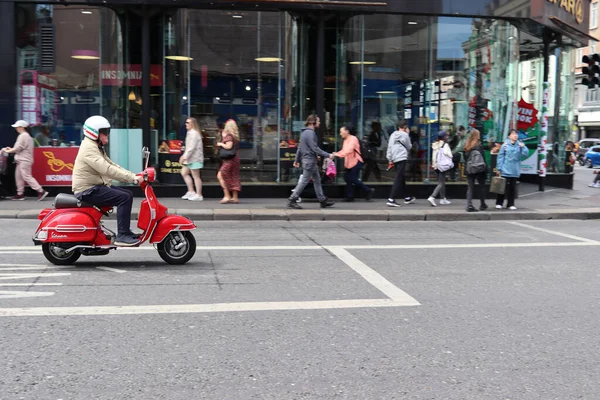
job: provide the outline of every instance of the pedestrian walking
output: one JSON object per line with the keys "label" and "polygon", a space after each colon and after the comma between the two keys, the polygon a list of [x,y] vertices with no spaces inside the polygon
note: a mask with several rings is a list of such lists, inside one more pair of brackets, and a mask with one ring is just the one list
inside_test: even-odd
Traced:
{"label": "pedestrian walking", "polygon": [[506,185],[505,194],[497,194],[496,209],[502,209],[505,196],[507,199],[507,207],[511,210],[518,210],[514,204],[516,185],[517,180],[520,176],[520,169],[521,159],[528,156],[528,150],[524,143],[518,140],[518,133],[515,129],[511,129],[509,136],[501,147],[498,155],[496,167],[497,171],[497,175],[506,179]]}
{"label": "pedestrian walking", "polygon": [[340,129],[340,135],[343,139],[343,145],[341,151],[332,154],[336,157],[344,158],[344,176],[346,183],[346,196],[344,201],[348,202],[352,202],[355,200],[354,193],[355,186],[362,189],[365,193],[365,197],[367,201],[371,201],[374,190],[363,183],[359,178],[360,172],[363,167],[364,163],[358,138],[351,134],[347,126],[342,126]]}
{"label": "pedestrian walking", "polygon": [[448,133],[444,131],[440,131],[438,134],[438,140],[432,144],[433,153],[432,156],[432,167],[436,173],[438,178],[438,183],[432,194],[428,199],[429,203],[434,207],[437,206],[435,199],[439,194],[441,199],[440,202],[441,205],[449,205],[452,203],[446,199],[446,177],[447,173],[453,166],[451,149],[447,142],[449,137]]}
{"label": "pedestrian walking", "polygon": [[409,125],[404,121],[398,123],[398,130],[392,133],[388,141],[387,154],[387,158],[389,163],[389,167],[396,167],[396,174],[390,194],[386,204],[390,207],[398,207],[400,206],[395,199],[398,194],[404,199],[404,204],[409,204],[414,203],[415,198],[407,195],[406,179],[405,175],[406,169],[406,165],[412,145],[409,135]]}
{"label": "pedestrian walking", "polygon": [[381,182],[381,172],[377,160],[378,156],[379,148],[382,142],[381,135],[382,129],[380,121],[373,121],[371,124],[371,132],[367,138],[367,144],[373,157],[367,157],[367,154],[362,154],[363,162],[365,166],[363,178],[364,181],[368,181],[372,171],[374,173],[377,180]]}
{"label": "pedestrian walking", "polygon": [[287,208],[303,209],[297,202],[308,182],[312,179],[316,194],[322,208],[334,206],[334,202],[327,199],[323,192],[318,164],[318,157],[329,158],[333,159],[333,155],[319,148],[318,143],[318,138],[315,129],[318,129],[320,125],[320,119],[316,114],[312,114],[307,119],[300,136],[300,143],[296,153],[296,157],[293,166],[298,169],[302,164],[303,172],[296,186],[288,200]]}
{"label": "pedestrian walking", "polygon": [[235,121],[231,119],[226,122],[221,134],[222,140],[216,144],[219,148],[222,161],[217,177],[225,195],[219,204],[239,204],[239,192],[241,192],[240,169],[240,161],[238,152],[239,134],[239,130]]}
{"label": "pedestrian walking", "polygon": [[6,153],[15,153],[14,159],[16,164],[15,178],[17,189],[16,195],[12,197],[12,200],[25,200],[24,194],[25,184],[29,185],[37,194],[38,201],[44,200],[48,194],[32,175],[32,167],[34,160],[34,152],[33,154],[34,142],[27,130],[29,125],[25,120],[20,120],[15,122],[12,126],[19,134],[14,147],[6,147],[2,150]]}
{"label": "pedestrian walking", "polygon": [[187,193],[181,198],[192,201],[203,201],[202,190],[201,170],[203,167],[204,158],[203,147],[203,142],[198,123],[195,118],[188,118],[185,123],[187,130],[185,142],[185,151],[179,161],[182,166],[181,173],[187,187]]}
{"label": "pedestrian walking", "polygon": [[594,173],[595,175],[594,181],[587,187],[600,188],[600,174],[598,173],[599,171],[595,170],[597,171],[593,171],[593,175]]}
{"label": "pedestrian walking", "polygon": [[483,211],[488,208],[485,202],[485,185],[487,166],[483,155],[484,151],[479,130],[473,129],[468,138],[464,147],[464,156],[466,164],[466,172],[468,181],[467,202],[466,212],[474,212],[478,210],[473,206],[472,201],[475,190],[475,180],[478,183],[477,188],[480,201],[480,206],[479,210]]}

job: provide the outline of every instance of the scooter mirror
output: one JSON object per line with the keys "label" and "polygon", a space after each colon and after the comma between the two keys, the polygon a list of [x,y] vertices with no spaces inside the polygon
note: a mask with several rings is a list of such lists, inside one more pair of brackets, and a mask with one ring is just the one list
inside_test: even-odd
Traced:
{"label": "scooter mirror", "polygon": [[150,153],[148,147],[144,146],[142,149],[142,156],[144,164],[144,168],[145,170],[148,166],[149,159]]}

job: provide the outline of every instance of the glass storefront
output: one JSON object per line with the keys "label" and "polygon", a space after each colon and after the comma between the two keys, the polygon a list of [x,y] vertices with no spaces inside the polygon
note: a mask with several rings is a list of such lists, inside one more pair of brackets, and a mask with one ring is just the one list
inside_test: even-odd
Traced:
{"label": "glass storefront", "polygon": [[[165,9],[150,18],[150,96],[142,94],[142,16],[132,8],[74,7],[17,3],[18,117],[30,122],[38,146],[76,148],[81,139],[81,125],[89,115],[102,114],[113,124],[109,151],[112,159],[131,170],[141,169],[140,147],[150,144],[163,184],[181,184],[178,161],[185,136],[184,121],[190,116],[199,120],[206,157],[203,180],[215,183],[219,162],[214,148],[221,128],[228,119],[235,119],[240,128],[241,177],[244,184],[295,184],[299,173],[292,165],[301,128],[309,113],[321,114],[321,146],[328,151],[338,150],[342,144],[337,132],[344,124],[377,147],[377,160],[366,165],[362,180],[391,183],[394,172],[386,171],[386,142],[400,119],[409,121],[413,145],[408,168],[409,181],[420,184],[434,179],[430,169],[431,145],[440,130],[450,131],[452,146],[459,150],[465,139],[459,135],[459,127],[480,129],[488,151],[505,139],[510,129],[518,126],[523,95],[523,34],[509,21],[492,19],[388,14],[353,15],[340,13],[324,21],[322,60],[318,53],[319,22],[302,12]],[[556,82],[550,90],[561,90],[555,105],[557,141],[572,123],[573,52],[567,47],[557,49]],[[49,39],[54,47],[55,65],[47,70],[42,56]],[[524,132],[526,142],[534,152],[539,137]],[[144,110],[149,110],[150,132],[144,135]],[[461,162],[454,178],[465,181]],[[537,88],[541,87],[541,74],[536,71]],[[343,183],[342,173],[334,183]],[[320,74],[318,62],[325,66]]]}

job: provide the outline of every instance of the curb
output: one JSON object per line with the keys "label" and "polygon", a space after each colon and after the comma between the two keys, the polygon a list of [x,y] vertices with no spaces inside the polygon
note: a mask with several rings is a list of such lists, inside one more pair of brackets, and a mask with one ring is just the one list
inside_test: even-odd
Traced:
{"label": "curb", "polygon": [[[340,210],[328,209],[324,210],[251,209],[173,209],[172,213],[181,215],[196,221],[352,221],[493,221],[520,220],[593,220],[600,219],[600,208],[589,208],[587,209],[557,209],[553,210],[533,209],[524,209],[517,211],[490,211],[470,213],[459,210],[430,211],[404,210],[397,212],[382,210]],[[40,210],[0,210],[0,219],[37,219]],[[137,219],[139,210],[132,209],[132,219]],[[117,219],[114,212],[108,219]]]}

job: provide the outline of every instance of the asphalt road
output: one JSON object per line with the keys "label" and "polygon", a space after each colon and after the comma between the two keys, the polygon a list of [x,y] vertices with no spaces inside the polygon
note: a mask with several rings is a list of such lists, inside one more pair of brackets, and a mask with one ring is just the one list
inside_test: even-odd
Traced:
{"label": "asphalt road", "polygon": [[242,222],[203,223],[195,233],[199,248],[192,262],[182,267],[165,266],[154,249],[120,250],[107,256],[80,259],[75,268],[50,268],[39,249],[30,246],[35,220],[0,220],[0,399],[500,399],[596,399],[600,390],[600,313],[598,221],[338,223],[328,222]]}

